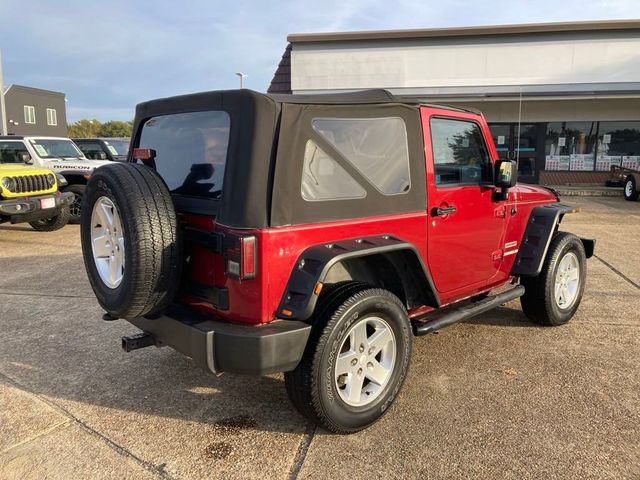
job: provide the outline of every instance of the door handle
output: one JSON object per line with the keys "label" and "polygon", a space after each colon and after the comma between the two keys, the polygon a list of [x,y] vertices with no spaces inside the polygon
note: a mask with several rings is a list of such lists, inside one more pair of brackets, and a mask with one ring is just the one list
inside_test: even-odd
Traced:
{"label": "door handle", "polygon": [[434,207],[432,210],[432,216],[443,216],[455,213],[457,210],[455,206],[451,206],[447,207]]}

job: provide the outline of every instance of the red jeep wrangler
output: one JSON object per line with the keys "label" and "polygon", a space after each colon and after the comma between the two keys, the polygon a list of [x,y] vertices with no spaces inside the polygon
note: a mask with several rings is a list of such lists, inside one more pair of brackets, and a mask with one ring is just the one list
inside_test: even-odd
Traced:
{"label": "red jeep wrangler", "polygon": [[563,325],[579,307],[585,284],[586,259],[593,254],[594,242],[557,229],[564,214],[574,212],[549,189],[516,184],[517,165],[498,158],[486,121],[479,112],[425,104],[379,91],[329,95],[268,95],[242,90],[199,93],[138,104],[128,162],[100,167],[88,182],[81,228],[84,259],[89,278],[107,320],[124,318],[144,332],[121,340],[126,352],[151,345],[173,347],[213,373],[226,372],[263,375],[283,371],[289,397],[302,414],[333,432],[350,433],[372,424],[387,410],[400,390],[408,368],[413,338],[486,311],[519,297],[526,316],[543,325]]}

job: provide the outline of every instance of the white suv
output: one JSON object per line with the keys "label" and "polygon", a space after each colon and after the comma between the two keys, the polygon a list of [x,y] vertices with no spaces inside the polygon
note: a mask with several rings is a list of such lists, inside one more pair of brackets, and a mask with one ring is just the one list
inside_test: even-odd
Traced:
{"label": "white suv", "polygon": [[59,174],[63,175],[68,184],[62,191],[73,192],[74,200],[70,208],[70,223],[79,223],[81,211],[82,200],[88,179],[96,168],[111,163],[107,161],[88,160],[80,149],[69,138],[59,137],[19,136],[0,136],[0,142],[5,143],[19,143],[24,147],[24,154],[28,154],[27,163],[50,169]]}

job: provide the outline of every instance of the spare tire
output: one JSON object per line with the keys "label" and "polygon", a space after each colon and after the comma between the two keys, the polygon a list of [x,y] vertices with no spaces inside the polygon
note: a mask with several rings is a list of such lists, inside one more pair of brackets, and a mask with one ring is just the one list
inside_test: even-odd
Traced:
{"label": "spare tire", "polygon": [[168,188],[160,176],[149,167],[131,163],[115,163],[97,169],[88,182],[82,208],[81,227],[81,241],[85,266],[91,285],[100,305],[113,317],[129,319],[143,316],[150,317],[158,314],[170,304],[176,293],[180,280],[182,261],[181,245],[176,212]]}

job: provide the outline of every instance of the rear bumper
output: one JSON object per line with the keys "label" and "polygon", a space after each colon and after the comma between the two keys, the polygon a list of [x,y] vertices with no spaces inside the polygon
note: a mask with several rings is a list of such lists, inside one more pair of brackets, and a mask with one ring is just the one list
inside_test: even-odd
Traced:
{"label": "rear bumper", "polygon": [[301,322],[285,320],[277,320],[268,324],[254,326],[233,324],[214,320],[185,307],[173,306],[163,315],[155,319],[137,318],[129,321],[138,328],[152,336],[158,346],[169,346],[194,360],[199,366],[213,373],[227,372],[244,374],[261,375],[293,370],[301,360],[312,326]]}
{"label": "rear bumper", "polygon": [[[63,193],[57,192],[52,194],[29,197],[23,197],[4,200],[0,201],[0,216],[7,218],[13,223],[29,222],[56,216],[63,207],[71,204],[74,197],[72,193]],[[43,209],[41,201],[52,198],[55,199],[55,206],[50,208]]]}

